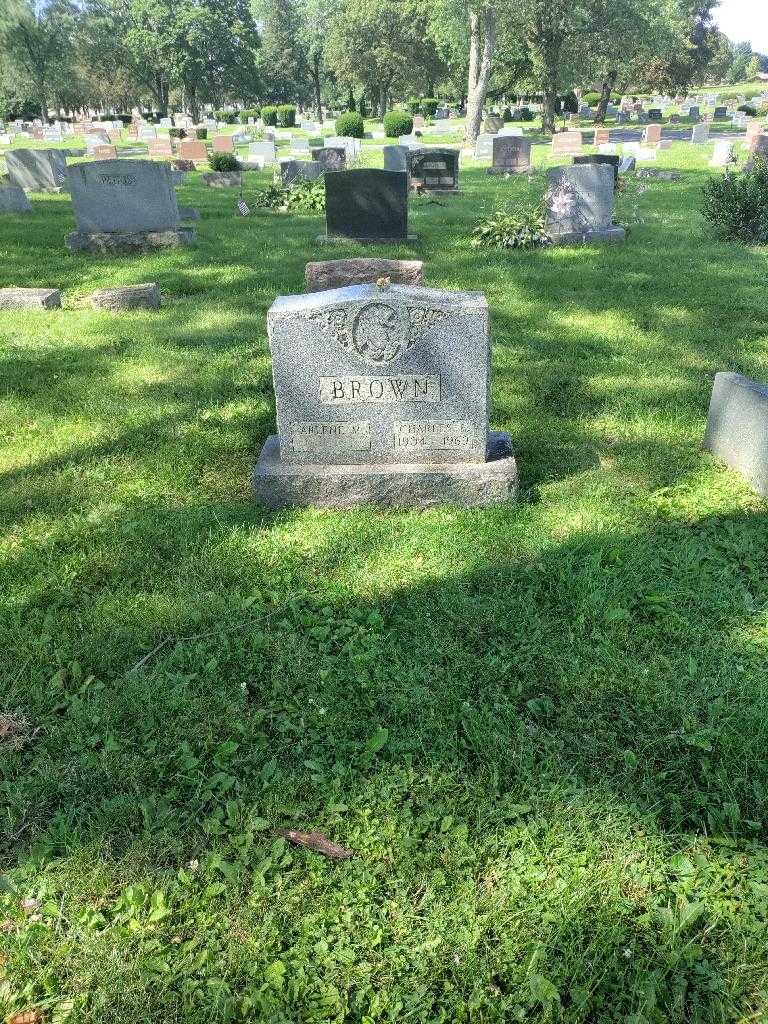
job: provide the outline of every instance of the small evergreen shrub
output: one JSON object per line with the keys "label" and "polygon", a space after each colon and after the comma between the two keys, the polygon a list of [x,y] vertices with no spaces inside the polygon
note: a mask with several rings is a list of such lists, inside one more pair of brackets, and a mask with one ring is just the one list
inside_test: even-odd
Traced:
{"label": "small evergreen shrub", "polygon": [[502,112],[502,118],[505,123],[508,123],[512,121],[512,113],[510,108],[507,105]]}
{"label": "small evergreen shrub", "polygon": [[295,127],[296,123],[296,106],[289,104],[282,104],[277,107],[277,116],[279,126],[286,128]]}
{"label": "small evergreen shrub", "polygon": [[262,109],[261,115],[265,125],[266,126],[276,127],[278,122],[278,108],[275,106],[264,106]]}
{"label": "small evergreen shrub", "polygon": [[530,249],[551,245],[551,239],[546,230],[545,212],[542,207],[521,206],[515,209],[497,212],[479,222],[473,230],[471,244],[475,248],[507,248]]}
{"label": "small evergreen shrub", "polygon": [[418,99],[410,99],[406,104],[407,110],[413,115],[419,114],[421,110],[421,101]]}
{"label": "small evergreen shrub", "polygon": [[367,107],[364,96],[361,96],[358,105],[358,111],[363,118],[367,117],[368,115]]}
{"label": "small evergreen shrub", "polygon": [[574,92],[570,91],[562,97],[562,110],[566,113],[578,113],[579,102]]}
{"label": "small evergreen shrub", "polygon": [[364,120],[360,113],[356,111],[347,111],[339,116],[336,120],[335,126],[337,135],[356,138],[363,138],[364,134]]}
{"label": "small evergreen shrub", "polygon": [[209,164],[212,171],[219,172],[232,172],[240,170],[240,162],[234,153],[224,152],[213,152],[209,158]]}
{"label": "small evergreen shrub", "polygon": [[233,124],[237,123],[237,115],[235,112],[222,110],[216,110],[213,114],[214,118],[219,122],[227,124]]}
{"label": "small evergreen shrub", "polygon": [[186,130],[182,128],[172,127],[168,129],[169,138],[173,138],[182,139],[186,138],[187,134]]}
{"label": "small evergreen shrub", "polygon": [[238,117],[241,124],[247,125],[249,118],[257,119],[259,116],[259,108],[247,108],[240,111]]}
{"label": "small evergreen shrub", "polygon": [[434,117],[439,104],[437,98],[428,97],[421,100],[421,110],[426,117]]}
{"label": "small evergreen shrub", "polygon": [[527,107],[523,107],[520,111],[520,120],[526,122],[530,122],[534,120],[534,115],[532,111]]}
{"label": "small evergreen shrub", "polygon": [[404,111],[394,110],[386,113],[383,120],[385,135],[389,138],[395,138],[404,135],[409,135],[413,130],[413,117]]}
{"label": "small evergreen shrub", "polygon": [[596,106],[599,102],[601,98],[601,93],[595,91],[591,91],[582,95],[582,102],[592,107]]}
{"label": "small evergreen shrub", "polygon": [[751,169],[735,173],[729,169],[721,176],[711,178],[704,188],[703,214],[721,238],[755,244],[768,243],[768,159],[761,155],[756,155]]}
{"label": "small evergreen shrub", "polygon": [[745,113],[748,116],[753,117],[757,116],[758,111],[754,106],[745,103],[738,107],[738,111]]}
{"label": "small evergreen shrub", "polygon": [[201,140],[206,140],[208,136],[207,128],[199,127],[195,129],[195,135],[196,139]]}

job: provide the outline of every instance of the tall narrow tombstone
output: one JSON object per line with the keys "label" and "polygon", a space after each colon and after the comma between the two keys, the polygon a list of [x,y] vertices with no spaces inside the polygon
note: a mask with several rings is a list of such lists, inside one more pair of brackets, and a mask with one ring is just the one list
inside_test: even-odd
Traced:
{"label": "tall narrow tombstone", "polygon": [[487,173],[493,175],[514,174],[527,173],[531,167],[531,140],[523,137],[496,136],[493,140],[493,162]]}
{"label": "tall narrow tombstone", "polygon": [[489,433],[490,339],[487,300],[478,293],[449,292],[403,285],[359,285],[341,289],[278,298],[268,313],[268,333],[272,357],[278,433],[266,441],[251,481],[257,500],[268,507],[325,505],[345,507],[370,503],[393,507],[425,507],[446,502],[475,507],[513,499],[517,488],[516,464],[507,435]]}
{"label": "tall narrow tombstone", "polygon": [[727,465],[741,474],[760,495],[768,497],[768,387],[737,373],[721,372],[715,375],[708,416],[704,447],[724,461]]}
{"label": "tall narrow tombstone", "polygon": [[567,132],[556,133],[552,138],[552,147],[551,151],[553,156],[577,155],[583,152],[582,140],[582,136],[580,131],[565,131]]}
{"label": "tall narrow tombstone", "polygon": [[182,227],[177,199],[173,184],[172,170],[168,164],[144,160],[104,160],[89,164],[83,163],[68,168],[68,178],[77,230],[67,237],[66,244],[72,250],[82,250],[91,252],[143,250],[188,244],[195,239],[194,229]]}
{"label": "tall narrow tombstone", "polygon": [[474,158],[480,160],[492,159],[493,151],[493,141],[496,136],[492,134],[483,132],[478,134],[475,145]]}
{"label": "tall narrow tombstone", "polygon": [[626,237],[625,229],[613,223],[614,191],[614,168],[602,163],[584,163],[566,167],[557,167],[548,171],[548,187],[545,199],[546,207],[547,230],[554,243],[559,245],[577,242],[623,242]]}
{"label": "tall narrow tombstone", "polygon": [[326,235],[318,237],[318,241],[331,241],[337,238],[348,238],[369,242],[415,240],[415,236],[408,236],[408,175],[402,172],[376,169],[355,169],[325,176],[326,212]]}
{"label": "tall narrow tombstone", "polygon": [[60,192],[66,189],[67,174],[66,155],[62,150],[28,149],[17,149],[6,152],[5,157],[10,183],[28,191],[37,192]]}

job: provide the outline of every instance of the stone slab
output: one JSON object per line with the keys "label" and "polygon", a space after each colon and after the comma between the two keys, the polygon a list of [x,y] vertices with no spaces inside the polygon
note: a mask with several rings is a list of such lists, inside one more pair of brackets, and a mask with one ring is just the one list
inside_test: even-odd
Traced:
{"label": "stone slab", "polygon": [[0,309],[49,309],[61,307],[61,294],[59,289],[25,288],[2,288],[0,292]]}
{"label": "stone slab", "polygon": [[120,310],[145,309],[155,310],[160,308],[161,302],[161,294],[157,283],[147,283],[120,287],[100,289],[92,293],[91,300],[92,306],[97,309]]}
{"label": "stone slab", "polygon": [[704,448],[720,458],[731,468],[740,473],[753,489],[763,497],[768,497],[768,387],[735,372],[720,372],[715,375],[704,442]]}
{"label": "stone slab", "polygon": [[580,232],[555,233],[550,236],[554,245],[559,246],[582,244],[621,243],[626,242],[626,228],[617,225],[606,228],[587,230]]}
{"label": "stone slab", "polygon": [[18,186],[6,186],[0,188],[0,214],[32,213],[32,206],[26,194],[22,188]]}
{"label": "stone slab", "polygon": [[172,170],[168,164],[146,160],[124,161],[113,159],[75,165],[66,169],[77,229],[79,233],[124,232],[162,232],[176,230],[180,224],[177,198],[173,186]]}
{"label": "stone slab", "polygon": [[17,149],[6,152],[5,159],[11,184],[33,192],[60,192],[65,190],[67,174],[66,155],[63,150],[47,150]]}
{"label": "stone slab", "polygon": [[423,285],[423,262],[418,260],[390,260],[376,257],[370,258],[310,262],[305,265],[305,291],[312,292],[346,287],[362,284],[375,284],[380,278],[388,278],[391,284]]}
{"label": "stone slab", "polygon": [[266,440],[251,479],[251,487],[257,502],[267,508],[306,507],[350,508],[361,504],[392,508],[425,508],[441,505],[458,505],[464,507],[484,507],[516,500],[518,489],[518,471],[509,436],[499,431],[487,434],[487,461],[480,463],[338,465],[286,463],[281,460],[278,436],[272,435]]}
{"label": "stone slab", "polygon": [[158,232],[74,232],[66,237],[66,246],[71,252],[80,251],[92,253],[120,253],[147,252],[162,248],[178,247],[194,244],[196,237],[195,229],[182,227],[178,229]]}
{"label": "stone slab", "polygon": [[208,187],[219,188],[242,188],[242,174],[240,171],[228,172],[213,172],[202,173],[202,180]]}
{"label": "stone slab", "polygon": [[365,168],[338,172],[325,177],[326,213],[326,237],[340,236],[365,241],[385,239],[389,241],[406,239],[408,235],[408,175],[403,172]]}

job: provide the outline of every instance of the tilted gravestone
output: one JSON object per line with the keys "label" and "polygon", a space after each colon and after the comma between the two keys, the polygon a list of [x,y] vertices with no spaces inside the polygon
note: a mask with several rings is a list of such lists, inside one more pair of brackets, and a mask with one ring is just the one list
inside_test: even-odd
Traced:
{"label": "tilted gravestone", "polygon": [[278,433],[266,441],[251,482],[258,501],[267,506],[380,504],[395,507],[424,507],[440,503],[485,505],[514,498],[517,484],[516,466],[507,435],[488,434],[490,341],[487,300],[480,294],[441,291],[411,286],[358,286],[276,299],[267,316],[272,357]]}
{"label": "tilted gravestone", "polygon": [[67,170],[65,153],[60,150],[45,150],[17,149],[6,152],[5,157],[10,183],[28,191],[37,192],[59,192],[66,189],[66,180]]}
{"label": "tilted gravestone", "polygon": [[716,374],[710,403],[704,447],[719,457],[729,466],[741,474],[760,495],[768,497],[768,387],[735,372],[721,372]]}
{"label": "tilted gravestone", "polygon": [[582,136],[580,131],[565,131],[552,136],[552,147],[551,151],[553,156],[566,155],[576,155],[582,153]]}
{"label": "tilted gravestone", "polygon": [[432,147],[420,149],[412,149],[408,151],[411,188],[435,192],[458,191],[459,165],[459,150],[451,148]]}
{"label": "tilted gravestone", "polygon": [[329,241],[335,238],[352,238],[363,241],[403,241],[408,239],[408,175],[398,171],[371,169],[356,169],[327,175],[325,179],[326,209],[326,234],[317,241]]}
{"label": "tilted gravestone", "polygon": [[327,172],[343,171],[346,167],[346,149],[343,147],[329,147],[321,146],[311,149],[312,160],[321,164]]}
{"label": "tilted gravestone", "polygon": [[194,240],[194,229],[181,227],[179,209],[170,165],[146,160],[106,160],[67,168],[77,230],[67,238],[67,246],[72,250],[101,251],[130,251],[188,244]]}
{"label": "tilted gravestone", "polygon": [[32,206],[30,201],[21,187],[13,185],[11,186],[0,186],[0,214],[28,213],[32,213]]}
{"label": "tilted gravestone", "polygon": [[497,135],[493,140],[492,166],[488,169],[487,174],[497,175],[527,173],[531,166],[531,140],[523,137],[514,137]]}
{"label": "tilted gravestone", "polygon": [[621,158],[617,155],[601,154],[591,154],[589,155],[580,155],[572,157],[574,165],[581,164],[605,164],[611,166],[614,172],[614,185],[618,179]]}
{"label": "tilted gravestone", "polygon": [[606,164],[593,162],[565,167],[554,168],[548,171],[548,189],[545,197],[546,209],[547,231],[555,244],[571,244],[575,242],[624,242],[626,235],[625,228],[613,224],[614,187],[614,169]]}

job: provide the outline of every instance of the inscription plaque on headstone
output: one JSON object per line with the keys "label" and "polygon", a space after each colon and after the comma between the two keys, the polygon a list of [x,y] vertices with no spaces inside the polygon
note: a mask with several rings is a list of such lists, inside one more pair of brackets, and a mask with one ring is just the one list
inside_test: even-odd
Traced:
{"label": "inscription plaque on headstone", "polygon": [[497,135],[493,138],[492,165],[488,170],[488,174],[513,174],[529,172],[531,165],[531,140],[527,138]]}
{"label": "inscription plaque on headstone", "polygon": [[251,483],[259,500],[270,506],[313,504],[347,505],[368,502],[415,507],[453,501],[475,505],[510,499],[516,491],[516,468],[507,436],[488,433],[490,342],[487,301],[481,294],[449,292],[404,285],[362,285],[277,299],[268,313],[268,334],[272,354],[278,436],[267,440]]}
{"label": "inscription plaque on headstone", "polygon": [[459,151],[451,148],[429,147],[431,148],[412,149],[408,151],[410,170],[411,187],[428,191],[458,191],[458,181]]}
{"label": "inscription plaque on headstone", "polygon": [[346,149],[343,147],[329,147],[321,146],[311,149],[312,160],[321,164],[324,168],[326,172],[331,171],[340,171],[346,169]]}

